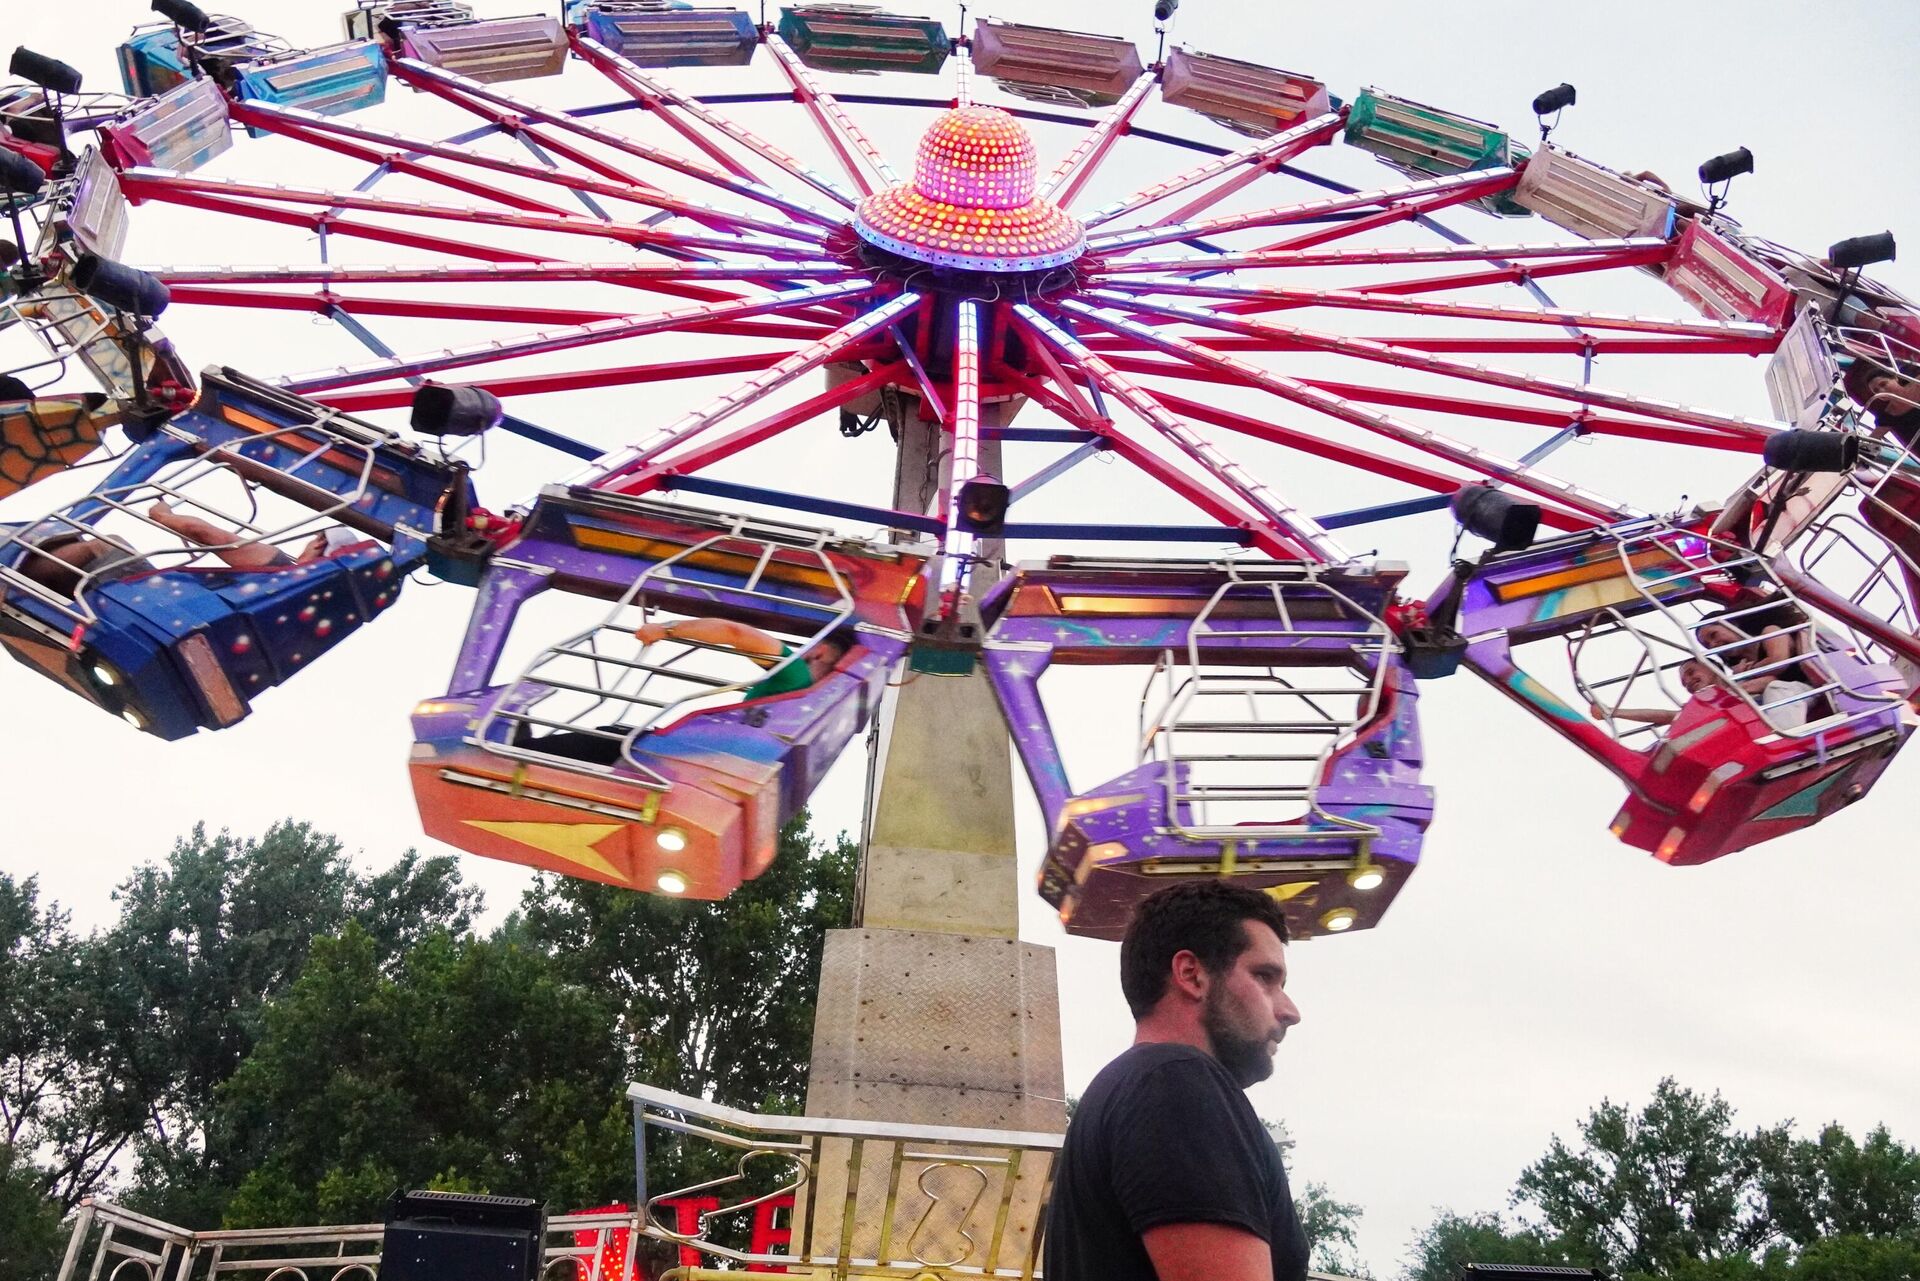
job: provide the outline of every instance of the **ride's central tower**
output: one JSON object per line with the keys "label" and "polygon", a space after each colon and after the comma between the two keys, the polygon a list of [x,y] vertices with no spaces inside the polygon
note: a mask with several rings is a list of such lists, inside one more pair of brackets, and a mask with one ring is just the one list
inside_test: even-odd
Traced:
{"label": "ride's central tower", "polygon": [[[854,928],[831,932],[825,947],[807,1101],[808,1114],[854,1120],[1059,1132],[1065,1125],[1057,985],[1053,949],[1020,941],[1011,755],[1006,726],[984,673],[964,675],[909,674],[897,691],[862,875],[861,907]],[[1004,110],[965,105],[941,114],[920,142],[914,178],[862,200],[853,225],[873,257],[951,310],[981,292],[988,275],[994,291],[1065,267],[1086,249],[1083,225],[1036,193],[1034,145],[1023,127]],[[899,441],[896,507],[927,511],[949,490],[955,428],[934,406],[925,405],[895,423]],[[1024,1250],[1041,1192],[1023,1184],[1007,1229]],[[998,540],[984,545],[970,582],[977,592],[998,577]],[[977,466],[998,467],[998,439],[981,439]],[[876,1230],[885,1210],[862,1206],[863,1231]],[[1010,417],[1015,405],[992,407]]]}

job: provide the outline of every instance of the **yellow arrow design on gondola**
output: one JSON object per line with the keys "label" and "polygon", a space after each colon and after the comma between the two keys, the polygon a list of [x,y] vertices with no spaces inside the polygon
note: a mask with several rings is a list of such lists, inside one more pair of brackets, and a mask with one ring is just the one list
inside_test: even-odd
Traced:
{"label": "yellow arrow design on gondola", "polygon": [[572,824],[562,823],[464,820],[465,824],[530,847],[625,883],[629,880],[606,859],[594,851],[592,846],[621,829],[622,825],[593,823]]}

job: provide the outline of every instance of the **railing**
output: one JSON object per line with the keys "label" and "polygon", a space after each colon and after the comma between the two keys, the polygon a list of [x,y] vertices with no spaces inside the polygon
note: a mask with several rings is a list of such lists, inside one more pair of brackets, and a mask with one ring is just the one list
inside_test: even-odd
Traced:
{"label": "railing", "polygon": [[[665,1243],[652,1253],[679,1255],[661,1281],[740,1281],[811,1273],[823,1281],[1036,1281],[1041,1227],[1061,1135],[762,1115],[636,1084],[627,1091],[635,1113],[637,1168],[644,1173],[650,1157],[707,1175],[671,1192],[640,1187],[636,1210],[550,1216],[539,1281],[643,1281],[641,1240]],[[56,1281],[377,1281],[384,1229],[382,1224],[205,1231],[182,1229],[98,1198],[81,1203]],[[775,1253],[761,1242],[768,1204],[793,1202],[787,1253]]]}
{"label": "railing", "polygon": [[[382,1223],[194,1232],[171,1225],[103,1200],[83,1201],[56,1281],[221,1281],[377,1281],[384,1228]],[[632,1252],[623,1248],[639,1225],[631,1213],[590,1213],[548,1218],[541,1281],[637,1281]]]}
{"label": "railing", "polygon": [[[627,1091],[635,1112],[637,1167],[644,1172],[658,1144],[669,1140],[723,1172],[669,1192],[641,1191],[644,1234],[695,1249],[704,1261],[666,1273],[666,1281],[743,1281],[783,1267],[838,1281],[893,1279],[1030,1281],[1038,1275],[1042,1221],[1061,1137],[1054,1134],[758,1115],[635,1084]],[[797,1199],[788,1254],[774,1254],[728,1243],[742,1236],[740,1218],[761,1204],[791,1192]],[[657,1206],[702,1195],[719,1198],[719,1206],[699,1215],[697,1232],[677,1233],[655,1218]],[[705,1265],[723,1261],[727,1271]]]}

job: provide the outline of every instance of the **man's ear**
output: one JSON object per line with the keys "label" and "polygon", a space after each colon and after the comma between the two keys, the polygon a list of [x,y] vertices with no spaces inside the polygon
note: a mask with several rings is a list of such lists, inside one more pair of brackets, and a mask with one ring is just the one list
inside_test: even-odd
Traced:
{"label": "man's ear", "polygon": [[1174,954],[1171,963],[1170,987],[1188,999],[1196,1001],[1204,1000],[1211,985],[1211,976],[1198,956],[1190,950],[1182,950]]}

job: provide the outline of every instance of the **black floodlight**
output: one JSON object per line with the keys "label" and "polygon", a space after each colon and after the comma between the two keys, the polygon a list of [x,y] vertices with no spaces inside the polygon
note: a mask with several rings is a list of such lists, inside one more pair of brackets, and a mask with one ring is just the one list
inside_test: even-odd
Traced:
{"label": "black floodlight", "polygon": [[0,264],[9,267],[16,287],[22,293],[37,286],[44,278],[30,257],[22,251],[28,243],[21,217],[22,198],[36,197],[45,186],[46,176],[39,166],[22,154],[0,146],[0,194],[7,196],[6,205],[15,240],[11,243],[0,241],[12,252],[10,256],[0,255]]}
{"label": "black floodlight", "polygon": [[1734,178],[1754,171],[1753,157],[1749,148],[1743,147],[1713,157],[1699,165],[1698,174],[1708,197],[1708,214],[1712,215],[1726,203],[1730,183]]}
{"label": "black floodlight", "polygon": [[9,148],[0,147],[0,192],[13,197],[37,197],[44,187],[47,176],[40,166],[24,155]]}
{"label": "black floodlight", "polygon": [[1896,251],[1895,239],[1890,231],[1849,238],[1830,246],[1828,256],[1829,264],[1838,271],[1858,270],[1867,266],[1895,260]]}
{"label": "black floodlight", "polygon": [[152,0],[151,9],[181,29],[196,35],[204,35],[212,25],[212,21],[208,15],[188,0]]}
{"label": "black floodlight", "polygon": [[1179,0],[1156,0],[1153,11],[1155,21],[1161,23],[1169,22],[1179,7]]}
{"label": "black floodlight", "polygon": [[78,94],[82,89],[82,73],[70,65],[22,46],[16,48],[10,61],[9,72],[46,90],[60,94]]}
{"label": "black floodlight", "polygon": [[958,494],[955,523],[961,530],[983,537],[998,537],[1003,534],[1011,495],[1008,487],[989,475],[978,475],[963,483]]}
{"label": "black floodlight", "polygon": [[1540,136],[1543,143],[1559,122],[1560,113],[1567,107],[1574,104],[1577,98],[1575,87],[1569,83],[1564,82],[1539,94],[1533,99],[1532,106],[1540,127]]}
{"label": "black floodlight", "polygon": [[1768,466],[1787,472],[1810,473],[1843,473],[1851,471],[1858,462],[1860,451],[1860,437],[1854,433],[1827,431],[1787,430],[1768,437],[1763,448],[1763,457]]}
{"label": "black floodlight", "polygon": [[1450,504],[1454,516],[1466,530],[1492,543],[1495,552],[1522,549],[1530,545],[1537,531],[1542,509],[1536,504],[1522,501],[1489,486],[1476,484],[1464,486],[1453,495]]}
{"label": "black floodlight", "polygon": [[147,320],[152,320],[164,312],[170,301],[170,292],[164,282],[147,272],[91,253],[79,255],[72,269],[72,282],[77,289],[108,308]]}
{"label": "black floodlight", "polygon": [[1742,147],[1733,151],[1713,157],[1701,164],[1698,171],[1701,182],[1709,186],[1727,182],[1733,178],[1754,172],[1753,156],[1749,148]]}
{"label": "black floodlight", "polygon": [[438,436],[474,436],[498,425],[505,418],[502,403],[496,396],[477,386],[425,383],[414,392],[410,424],[413,429],[424,434]]}

